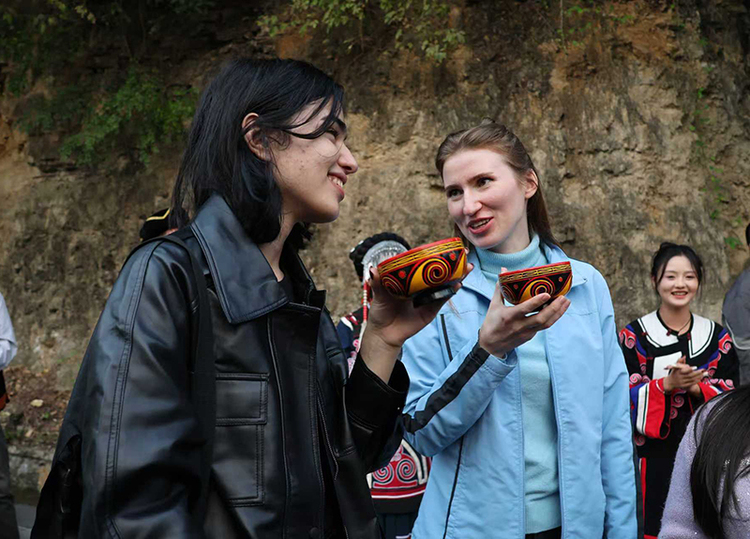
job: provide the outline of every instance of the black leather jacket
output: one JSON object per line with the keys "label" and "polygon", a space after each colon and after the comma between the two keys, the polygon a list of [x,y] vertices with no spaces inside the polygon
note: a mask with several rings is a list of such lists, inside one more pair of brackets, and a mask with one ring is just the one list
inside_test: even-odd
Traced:
{"label": "black leather jacket", "polygon": [[[66,418],[78,421],[83,437],[82,452],[84,491],[79,537],[164,538],[323,538],[323,485],[321,457],[328,460],[347,538],[379,539],[380,535],[365,476],[388,460],[400,442],[401,428],[397,420],[408,386],[408,376],[399,361],[388,386],[358,361],[350,378],[332,321],[324,306],[325,291],[318,291],[295,252],[286,251],[281,262],[303,303],[290,302],[259,249],[252,243],[223,199],[215,195],[202,207],[191,226],[192,234],[181,234],[208,276],[214,338],[217,410],[211,462],[205,458],[205,444],[196,425],[196,411],[190,399],[187,365],[193,342],[197,293],[187,253],[177,245],[164,243],[144,246],[126,263],[112,291],[90,343]],[[195,504],[209,474],[209,495],[205,520],[200,523]]]}

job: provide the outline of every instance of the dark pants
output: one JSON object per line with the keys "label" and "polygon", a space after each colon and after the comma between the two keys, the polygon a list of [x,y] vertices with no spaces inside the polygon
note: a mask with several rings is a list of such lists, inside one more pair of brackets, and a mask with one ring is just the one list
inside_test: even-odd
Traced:
{"label": "dark pants", "polygon": [[0,427],[0,539],[17,539],[19,538],[13,497],[10,490],[10,482],[9,459],[5,438],[1,425]]}
{"label": "dark pants", "polygon": [[561,539],[562,535],[561,536],[562,527],[557,528],[536,533],[526,534],[526,539]]}
{"label": "dark pants", "polygon": [[417,516],[416,512],[412,513],[397,514],[389,513],[377,513],[378,519],[384,534],[384,539],[401,539],[410,538],[412,529]]}

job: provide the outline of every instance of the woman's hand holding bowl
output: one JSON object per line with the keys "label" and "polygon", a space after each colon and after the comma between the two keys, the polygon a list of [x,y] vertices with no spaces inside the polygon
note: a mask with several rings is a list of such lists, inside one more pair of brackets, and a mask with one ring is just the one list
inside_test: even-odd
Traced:
{"label": "woman's hand holding bowl", "polygon": [[479,345],[491,354],[500,358],[522,344],[531,340],[538,331],[551,327],[565,312],[570,304],[570,300],[563,296],[558,297],[547,306],[542,309],[543,305],[550,300],[550,294],[544,293],[535,296],[515,306],[505,306],[500,281],[498,280],[487,314],[479,332]]}
{"label": "woman's hand holding bowl", "polygon": [[[372,294],[366,330],[363,336],[360,351],[361,357],[366,361],[368,368],[385,381],[389,380],[396,359],[405,341],[417,333],[432,321],[442,307],[450,298],[435,301],[419,307],[414,307],[412,299],[395,297],[383,287],[377,269],[373,267],[370,271],[370,282]],[[469,263],[462,279],[473,269],[473,265]],[[461,287],[461,281],[453,285],[455,292]]]}

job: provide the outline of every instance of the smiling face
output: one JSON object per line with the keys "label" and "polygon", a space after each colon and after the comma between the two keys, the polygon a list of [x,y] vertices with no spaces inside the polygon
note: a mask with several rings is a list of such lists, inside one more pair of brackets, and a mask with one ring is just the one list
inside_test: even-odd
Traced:
{"label": "smiling face", "polygon": [[506,162],[502,155],[490,149],[464,149],[453,154],[445,161],[442,172],[449,213],[464,236],[476,247],[501,253],[511,253],[523,250],[530,242],[526,207],[527,201],[537,190],[538,180],[532,171],[520,182],[515,172]]}
{"label": "smiling face", "polygon": [[[282,193],[284,219],[289,219],[293,222],[322,223],[333,221],[338,217],[340,204],[345,196],[345,186],[349,176],[357,171],[358,165],[356,160],[345,143],[346,133],[346,123],[339,117],[328,131],[314,139],[301,138],[291,135],[287,145],[273,147],[273,157],[276,167],[277,181]],[[308,134],[313,132],[324,123],[330,112],[330,106],[325,107],[301,126],[294,129],[293,133]],[[300,112],[295,121],[304,121],[315,109],[318,103],[311,103]]]}
{"label": "smiling face", "polygon": [[678,310],[687,307],[698,291],[699,285],[698,276],[696,271],[687,257],[681,255],[673,257],[666,262],[661,280],[657,283],[654,281],[655,288],[661,299],[662,304],[673,309]]}

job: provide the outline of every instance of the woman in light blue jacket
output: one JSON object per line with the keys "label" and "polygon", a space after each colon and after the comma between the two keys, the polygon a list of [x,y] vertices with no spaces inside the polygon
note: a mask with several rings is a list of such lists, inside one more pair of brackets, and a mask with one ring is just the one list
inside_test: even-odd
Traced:
{"label": "woman in light blue jacket", "polygon": [[443,180],[449,213],[471,247],[469,259],[476,269],[463,281],[463,287],[432,323],[405,344],[402,357],[411,379],[405,418],[408,441],[421,453],[434,457],[431,475],[413,534],[414,539],[460,538],[545,539],[636,539],[636,501],[626,367],[618,344],[612,304],[606,282],[593,266],[571,259],[573,282],[569,293],[540,310],[550,295],[542,294],[514,307],[504,304],[498,282],[498,273],[569,260],[553,238],[536,169],[521,142],[505,127],[493,122],[450,135],[439,148],[436,163]]}

